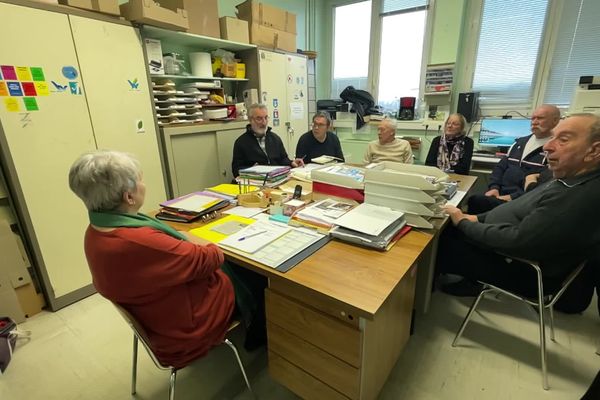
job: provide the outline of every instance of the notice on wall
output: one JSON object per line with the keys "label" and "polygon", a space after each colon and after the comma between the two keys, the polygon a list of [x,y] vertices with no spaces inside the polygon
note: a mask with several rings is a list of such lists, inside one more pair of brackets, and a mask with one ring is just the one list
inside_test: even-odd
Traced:
{"label": "notice on wall", "polygon": [[290,105],[290,118],[291,120],[298,119],[303,119],[305,118],[305,114],[304,105],[302,102],[291,102]]}
{"label": "notice on wall", "polygon": [[7,111],[12,112],[18,112],[20,111],[20,107],[17,99],[13,97],[8,97],[4,98],[4,104]]}

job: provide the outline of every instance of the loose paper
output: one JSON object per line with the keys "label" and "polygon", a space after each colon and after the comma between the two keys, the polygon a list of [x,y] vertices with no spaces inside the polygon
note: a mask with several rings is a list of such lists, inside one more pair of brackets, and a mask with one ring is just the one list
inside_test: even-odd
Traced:
{"label": "loose paper", "polygon": [[0,96],[7,96],[9,95],[7,87],[5,82],[4,81],[0,81]]}
{"label": "loose paper", "polygon": [[1,70],[5,80],[17,80],[17,76],[15,72],[15,70],[13,66],[3,65],[1,67],[0,65],[0,70]]}
{"label": "loose paper", "polygon": [[34,85],[38,96],[48,96],[49,94],[49,88],[47,83],[45,82],[34,82]]}
{"label": "loose paper", "polygon": [[37,96],[37,94],[34,83],[32,82],[22,82],[21,85],[25,96]]}
{"label": "loose paper", "polygon": [[291,102],[290,105],[290,119],[294,120],[295,119],[304,119],[304,104],[301,102]]}
{"label": "loose paper", "polygon": [[17,76],[20,81],[31,81],[32,77],[29,68],[24,66],[17,66],[16,69],[15,67]]}
{"label": "loose paper", "polygon": [[32,77],[34,81],[45,81],[45,78],[43,70],[41,67],[32,67],[30,68]]}
{"label": "loose paper", "polygon": [[36,98],[34,97],[24,97],[23,100],[27,111],[38,111],[39,109]]}

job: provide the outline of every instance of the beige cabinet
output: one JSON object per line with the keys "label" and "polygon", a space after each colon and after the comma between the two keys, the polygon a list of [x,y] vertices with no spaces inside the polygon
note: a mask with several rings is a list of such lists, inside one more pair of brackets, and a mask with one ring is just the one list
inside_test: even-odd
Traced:
{"label": "beige cabinet", "polygon": [[204,124],[175,127],[167,127],[161,128],[165,145],[165,155],[170,185],[171,196],[176,197],[222,183],[228,183],[232,180],[231,167],[231,162],[233,151],[233,142],[244,132],[246,122],[217,123],[212,124]]}

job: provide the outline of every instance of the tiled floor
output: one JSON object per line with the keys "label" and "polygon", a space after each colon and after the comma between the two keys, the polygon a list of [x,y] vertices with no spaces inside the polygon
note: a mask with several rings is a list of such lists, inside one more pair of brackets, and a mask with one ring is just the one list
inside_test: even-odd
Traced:
{"label": "tiled floor", "polygon": [[[550,391],[542,391],[539,369],[538,336],[535,314],[531,309],[507,299],[485,299],[464,334],[460,347],[451,348],[451,341],[472,299],[457,299],[435,292],[431,312],[417,319],[415,332],[392,372],[380,395],[380,399],[515,399],[579,399],[590,383],[600,367],[600,356],[594,354],[600,339],[600,320],[595,302],[583,315],[556,314],[557,342],[548,342]],[[79,399],[106,400],[129,399],[131,363],[131,332],[111,304],[97,294],[55,313],[43,312],[20,326],[32,331],[32,340],[19,346],[5,375],[0,376],[0,400],[64,400]],[[246,392],[232,354],[225,345],[210,352],[208,357],[181,371],[178,377],[176,399],[251,399],[250,394]],[[270,378],[266,366],[266,354],[264,349],[250,354],[241,352],[258,399],[296,399],[293,394]],[[156,369],[144,351],[140,349],[137,398],[144,400],[167,399],[168,373]],[[240,343],[241,331],[233,341]]]}

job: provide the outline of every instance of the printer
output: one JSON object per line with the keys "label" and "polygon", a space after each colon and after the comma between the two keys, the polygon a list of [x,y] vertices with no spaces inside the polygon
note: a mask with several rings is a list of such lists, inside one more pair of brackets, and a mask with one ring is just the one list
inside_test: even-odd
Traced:
{"label": "printer", "polygon": [[580,76],[579,81],[569,108],[569,113],[595,113],[600,114],[600,76]]}
{"label": "printer", "polygon": [[336,112],[340,111],[341,112],[348,112],[348,106],[350,105],[343,100],[339,99],[324,99],[322,100],[317,100],[317,111],[327,111],[330,115],[333,120],[337,119],[336,118]]}

